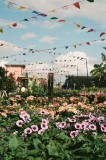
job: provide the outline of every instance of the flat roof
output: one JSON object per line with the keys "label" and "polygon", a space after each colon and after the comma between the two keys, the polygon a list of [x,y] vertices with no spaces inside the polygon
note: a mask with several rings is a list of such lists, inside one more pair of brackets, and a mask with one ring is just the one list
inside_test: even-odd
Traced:
{"label": "flat roof", "polygon": [[7,66],[12,67],[21,67],[25,68],[25,65],[23,64],[5,64],[6,67],[9,67]]}

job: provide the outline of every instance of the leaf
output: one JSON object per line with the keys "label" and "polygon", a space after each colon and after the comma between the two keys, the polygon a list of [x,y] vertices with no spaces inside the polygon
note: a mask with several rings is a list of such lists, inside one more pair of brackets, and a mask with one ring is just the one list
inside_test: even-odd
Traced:
{"label": "leaf", "polygon": [[14,135],[14,137],[10,139],[9,143],[9,147],[11,150],[15,150],[18,146],[18,141],[16,137]]}
{"label": "leaf", "polygon": [[49,143],[49,145],[47,145],[47,149],[50,156],[59,156],[58,151],[57,153],[57,148],[54,142],[51,140]]}

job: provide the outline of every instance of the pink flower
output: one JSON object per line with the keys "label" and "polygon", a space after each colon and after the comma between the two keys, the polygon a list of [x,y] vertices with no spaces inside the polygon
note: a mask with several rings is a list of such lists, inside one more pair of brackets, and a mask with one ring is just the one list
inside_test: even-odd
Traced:
{"label": "pink flower", "polygon": [[44,130],[48,129],[48,125],[45,123],[41,123],[41,128]]}
{"label": "pink flower", "polygon": [[60,122],[59,127],[60,128],[65,128],[66,126],[66,122]]}
{"label": "pink flower", "polygon": [[36,125],[32,125],[31,128],[33,132],[37,132],[38,130],[38,126]]}
{"label": "pink flower", "polygon": [[32,133],[32,129],[30,128],[26,128],[24,131],[24,133],[25,135],[30,134]]}
{"label": "pink flower", "polygon": [[74,127],[79,130],[80,128],[81,130],[82,125],[80,123],[76,123]]}
{"label": "pink flower", "polygon": [[30,115],[26,113],[27,114],[21,114],[20,117],[21,118],[26,122],[27,121],[31,121],[30,116]]}
{"label": "pink flower", "polygon": [[79,132],[77,131],[71,131],[70,134],[71,138],[73,138],[77,137]]}
{"label": "pink flower", "polygon": [[47,119],[42,119],[42,123],[44,124],[48,124],[49,122],[49,120]]}
{"label": "pink flower", "polygon": [[16,123],[16,125],[19,127],[23,127],[21,126],[25,123],[21,120],[18,120]]}
{"label": "pink flower", "polygon": [[44,129],[40,129],[38,132],[39,135],[43,134],[45,130]]}
{"label": "pink flower", "polygon": [[89,124],[89,129],[94,131],[95,129],[96,131],[96,125],[92,124]]}

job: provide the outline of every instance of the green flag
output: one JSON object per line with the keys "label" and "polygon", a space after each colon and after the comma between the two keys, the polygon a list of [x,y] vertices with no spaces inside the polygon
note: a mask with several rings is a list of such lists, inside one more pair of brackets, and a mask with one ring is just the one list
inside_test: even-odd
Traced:
{"label": "green flag", "polygon": [[94,0],[88,0],[86,1],[93,2],[94,2]]}

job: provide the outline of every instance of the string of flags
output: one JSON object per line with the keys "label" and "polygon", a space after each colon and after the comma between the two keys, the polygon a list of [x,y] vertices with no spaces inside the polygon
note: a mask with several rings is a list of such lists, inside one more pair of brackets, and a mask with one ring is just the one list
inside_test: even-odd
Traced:
{"label": "string of flags", "polygon": [[[8,28],[12,28],[17,27],[18,23],[26,21],[26,22],[30,20],[31,19],[37,19],[38,16],[47,17],[48,15],[44,13],[37,11],[31,9],[27,7],[21,6],[20,5],[7,0],[3,0],[6,1],[11,4],[16,5],[19,7],[19,10],[28,9],[33,11],[31,12],[37,15],[35,16],[31,16],[33,17],[26,18],[17,22],[11,23],[13,24],[8,24],[2,27],[0,27],[0,33],[3,33],[3,28],[8,27]],[[86,29],[87,34],[88,33],[93,32],[100,32],[100,37],[104,35],[105,33],[106,35],[106,33],[102,31],[102,32],[98,30],[92,28],[86,27],[88,26],[83,26],[75,22],[70,21],[63,19],[58,19],[58,17],[52,17],[49,19],[54,20],[57,22],[55,23],[59,22],[60,23],[67,22],[72,24],[76,27],[82,29],[80,30]],[[61,8],[63,9],[64,7],[68,7],[68,6],[72,5],[80,9],[80,7],[79,3],[83,2],[84,1],[86,0],[83,0],[70,4],[60,7],[58,9],[54,9],[50,11],[49,11],[45,13],[53,12],[57,10]],[[90,2],[95,2],[92,0],[87,0]]]}
{"label": "string of flags", "polygon": [[102,39],[98,40],[88,41],[80,43],[76,43],[69,45],[59,47],[55,47],[41,50],[35,49],[29,48],[31,49],[27,48],[26,48],[14,45],[2,43],[1,42],[0,47],[6,46],[9,47],[9,46],[14,47],[21,49],[26,50],[29,52],[27,53],[21,53],[14,55],[13,54],[8,56],[4,56],[0,57],[0,59],[3,59],[16,56],[19,55],[24,55],[24,56],[29,53],[37,53],[35,52],[39,53],[42,52],[40,53],[45,52],[51,54],[53,53],[54,54],[60,54],[55,52],[56,53],[54,53],[54,49],[56,51],[58,49],[62,48],[67,50],[68,48],[72,47],[77,48],[79,46],[86,45],[91,46],[89,45],[94,44],[101,41],[101,42],[105,41],[105,39]]}
{"label": "string of flags", "polygon": [[[17,6],[18,6],[18,10],[31,10],[33,14],[34,13],[38,14],[37,15],[37,16],[41,16],[46,17],[47,15],[45,14],[51,12],[55,12],[60,9],[65,9],[65,10],[69,8],[67,7],[73,6],[79,9],[80,9],[80,3],[84,2],[86,0],[81,0],[73,3],[62,6],[55,9],[53,9],[49,11],[48,11],[45,13],[41,13],[43,12],[36,11],[28,7],[21,5],[18,4],[10,1],[8,0],[2,0],[8,2],[8,7],[10,8],[14,6],[14,5]],[[86,1],[93,2],[94,2],[94,0],[88,0]]]}

